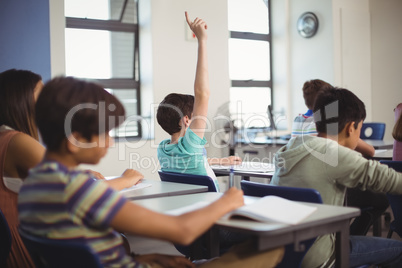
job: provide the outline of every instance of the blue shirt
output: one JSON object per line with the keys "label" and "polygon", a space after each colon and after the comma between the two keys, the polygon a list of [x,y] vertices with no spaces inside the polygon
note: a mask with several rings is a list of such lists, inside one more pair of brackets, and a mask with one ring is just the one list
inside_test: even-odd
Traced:
{"label": "blue shirt", "polygon": [[208,164],[204,146],[207,142],[205,137],[201,138],[197,135],[189,128],[188,128],[184,136],[179,139],[177,144],[171,144],[169,139],[164,140],[158,145],[157,154],[162,171],[168,172],[183,173],[207,176],[211,177],[214,181],[217,190],[219,191],[219,184],[212,170]]}

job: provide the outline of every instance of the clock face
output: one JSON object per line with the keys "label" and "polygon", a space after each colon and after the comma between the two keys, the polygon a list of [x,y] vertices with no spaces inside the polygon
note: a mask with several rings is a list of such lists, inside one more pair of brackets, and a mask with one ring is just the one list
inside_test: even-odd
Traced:
{"label": "clock face", "polygon": [[299,33],[302,37],[309,38],[315,35],[317,31],[318,27],[318,19],[314,13],[310,12],[305,12],[307,13],[302,14],[298,20],[297,24],[297,28]]}

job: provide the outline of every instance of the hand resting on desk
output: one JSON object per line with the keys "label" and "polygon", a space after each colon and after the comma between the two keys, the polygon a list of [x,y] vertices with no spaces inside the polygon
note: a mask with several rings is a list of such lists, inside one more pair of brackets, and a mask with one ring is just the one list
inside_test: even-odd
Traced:
{"label": "hand resting on desk", "polygon": [[242,159],[240,157],[236,156],[228,156],[230,157],[218,158],[208,158],[208,164],[211,165],[223,165],[227,166],[232,165],[239,165],[242,163]]}
{"label": "hand resting on desk", "polygon": [[119,191],[125,189],[125,188],[129,188],[139,183],[144,177],[140,172],[132,169],[126,169],[120,177],[118,177],[111,179],[110,179],[104,181],[112,188]]}

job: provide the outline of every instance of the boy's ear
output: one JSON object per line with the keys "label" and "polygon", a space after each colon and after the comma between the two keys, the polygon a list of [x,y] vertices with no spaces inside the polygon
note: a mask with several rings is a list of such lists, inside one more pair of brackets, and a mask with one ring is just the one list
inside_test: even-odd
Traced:
{"label": "boy's ear", "polygon": [[80,144],[87,142],[88,141],[84,138],[83,138],[81,134],[76,132],[72,132],[74,133],[71,133],[66,142],[67,150],[72,153],[75,153],[79,151],[81,147]]}
{"label": "boy's ear", "polygon": [[345,127],[346,132],[345,130],[347,136],[350,136],[352,132],[356,130],[355,126],[355,122],[353,121],[348,123],[347,123]]}
{"label": "boy's ear", "polygon": [[183,117],[181,121],[182,121],[182,126],[186,127],[185,128],[189,127],[190,123],[190,120],[188,116],[187,115]]}

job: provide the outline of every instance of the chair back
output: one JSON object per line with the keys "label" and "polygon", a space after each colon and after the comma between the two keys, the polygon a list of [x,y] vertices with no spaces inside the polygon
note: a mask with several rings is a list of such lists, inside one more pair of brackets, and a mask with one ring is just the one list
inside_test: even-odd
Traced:
{"label": "chair back", "polygon": [[280,197],[295,201],[307,202],[316,203],[323,203],[320,193],[317,190],[309,188],[302,188],[292,187],[278,186],[267,184],[258,183],[249,181],[241,180],[241,187],[245,195],[248,195],[262,197],[267,195],[271,195],[280,196]]}
{"label": "chair back", "polygon": [[366,139],[379,140],[383,140],[383,139],[385,132],[385,127],[386,127],[385,123],[378,123],[374,122],[372,123],[363,123],[360,136],[360,139]]}
{"label": "chair back", "polygon": [[[399,195],[387,194],[387,196],[394,218],[390,225],[390,230],[391,232],[389,236],[391,236],[392,232],[396,232],[401,238],[402,236],[402,195]],[[385,164],[397,171],[402,173],[402,161],[382,160],[381,159],[380,163]]]}
{"label": "chair back", "polygon": [[214,182],[212,178],[208,176],[181,173],[165,172],[160,170],[158,171],[161,181],[180,183],[207,186],[208,188],[208,192],[217,192],[217,190]]}
{"label": "chair back", "polygon": [[[271,185],[242,180],[241,183],[241,187],[245,195],[248,195],[261,197],[269,195],[273,195],[295,201],[307,202],[316,203],[323,203],[320,193],[316,189],[278,186]],[[285,250],[285,254],[281,263],[276,266],[277,268],[300,267],[303,259],[309,248],[311,247],[315,240],[315,238],[307,240],[301,242],[304,246],[303,250],[297,252],[293,244],[286,245]]]}
{"label": "chair back", "polygon": [[93,252],[90,247],[83,243],[43,238],[29,234],[25,231],[19,228],[19,233],[37,268],[42,268],[59,267],[57,268],[86,267],[97,268],[103,267],[97,254]]}
{"label": "chair back", "polygon": [[0,267],[5,267],[7,259],[11,250],[12,240],[11,234],[8,223],[0,208],[0,259]]}

